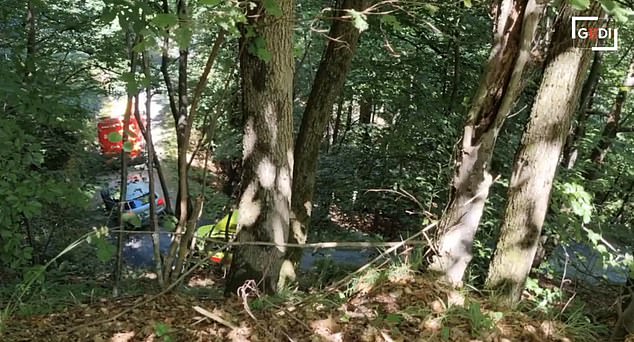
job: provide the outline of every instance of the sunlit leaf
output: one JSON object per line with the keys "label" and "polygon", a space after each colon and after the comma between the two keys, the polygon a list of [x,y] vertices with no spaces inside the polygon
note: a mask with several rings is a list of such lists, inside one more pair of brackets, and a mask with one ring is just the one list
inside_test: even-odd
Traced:
{"label": "sunlit leaf", "polygon": [[107,137],[109,142],[113,143],[117,143],[122,141],[122,135],[118,132],[110,132]]}
{"label": "sunlit leaf", "polygon": [[590,6],[590,0],[570,0],[571,5],[574,9],[579,10],[584,10],[589,8]]}
{"label": "sunlit leaf", "polygon": [[466,8],[471,8],[472,6],[472,1],[470,0],[464,0],[463,2]]}
{"label": "sunlit leaf", "polygon": [[113,257],[116,250],[115,246],[110,243],[104,238],[99,238],[94,241],[97,249],[96,254],[98,258],[101,262],[107,262]]}
{"label": "sunlit leaf", "polygon": [[283,14],[280,6],[277,0],[264,0],[263,2],[263,6],[268,14],[269,14],[275,17],[281,17]]}
{"label": "sunlit leaf", "polygon": [[131,152],[134,148],[133,142],[127,141],[123,143],[123,150],[126,152]]}
{"label": "sunlit leaf", "polygon": [[159,27],[164,28],[171,27],[175,26],[178,22],[178,17],[174,14],[159,13],[150,21],[154,24]]}
{"label": "sunlit leaf", "polygon": [[354,26],[361,32],[365,31],[369,28],[369,24],[367,23],[366,16],[362,13],[359,12],[353,9],[347,9],[346,12],[352,17]]}

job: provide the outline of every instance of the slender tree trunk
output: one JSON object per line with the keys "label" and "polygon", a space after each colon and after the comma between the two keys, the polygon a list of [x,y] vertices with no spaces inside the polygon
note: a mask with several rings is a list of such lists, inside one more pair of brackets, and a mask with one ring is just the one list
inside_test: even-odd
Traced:
{"label": "slender tree trunk", "polygon": [[593,169],[588,171],[588,179],[594,180],[599,177],[599,170],[603,164],[606,156],[615,139],[620,127],[621,121],[621,114],[629,92],[634,84],[634,58],[629,65],[628,72],[617,94],[612,108],[607,117],[607,121],[601,134],[599,141],[592,151],[590,158],[593,164]]}
{"label": "slender tree trunk", "polygon": [[372,115],[372,100],[371,100],[369,95],[363,95],[361,101],[359,105],[359,123],[362,124],[369,124],[371,123]]}
{"label": "slender tree trunk", "polygon": [[340,99],[337,108],[333,130],[332,139],[332,145],[335,146],[337,145],[337,141],[339,137],[339,134],[341,122],[341,115],[343,110],[344,98],[343,96],[340,96]]}
{"label": "slender tree trunk", "polygon": [[[174,122],[178,122],[178,109],[175,98],[174,89],[168,68],[169,62],[169,30],[165,30],[164,34],[161,58],[161,67],[160,67],[166,87],[168,100],[170,109]],[[162,9],[164,14],[169,14],[170,10],[168,0],[162,0]]]}
{"label": "slender tree trunk", "polygon": [[35,58],[37,43],[36,38],[37,34],[36,27],[36,9],[33,0],[29,0],[27,4],[27,9],[25,25],[27,29],[26,45],[25,72],[25,80],[29,81],[32,79],[35,72]]}
{"label": "slender tree trunk", "polygon": [[[143,136],[147,145],[152,144],[150,153],[150,147],[148,147],[148,162],[151,157],[153,164],[152,166],[148,165],[148,168],[151,170],[155,169],[157,173],[162,190],[166,205],[166,211],[171,214],[173,210],[170,197],[166,179],[159,159],[155,152],[153,141],[151,136],[151,131],[147,129],[141,124],[139,124],[140,129]],[[142,123],[142,118],[139,111],[135,111],[135,118],[138,123]],[[148,127],[151,125],[151,119],[148,115],[146,120]]]}
{"label": "slender tree trunk", "polygon": [[457,101],[457,96],[460,85],[460,66],[461,62],[460,57],[460,33],[461,31],[459,27],[460,21],[461,20],[457,20],[454,27],[454,31],[452,39],[450,41],[451,47],[453,51],[453,60],[452,62],[453,66],[453,70],[451,90],[448,101],[448,106],[446,111],[450,116],[453,112]]}
{"label": "slender tree trunk", "polygon": [[581,99],[577,113],[577,121],[567,138],[562,159],[562,166],[568,169],[572,169],[576,163],[579,151],[579,142],[585,135],[585,130],[588,117],[588,112],[591,108],[591,106],[601,74],[602,54],[601,52],[596,52],[591,66],[590,73],[583,86],[580,98]]}
{"label": "slender tree trunk", "polygon": [[[175,122],[177,137],[177,150],[178,190],[176,200],[176,214],[178,221],[174,236],[174,238],[164,264],[164,275],[166,278],[166,284],[169,280],[174,281],[182,271],[173,267],[178,258],[176,254],[185,233],[189,216],[190,203],[188,182],[187,157],[187,152],[189,145],[189,139],[187,130],[188,124],[188,54],[189,52],[187,47],[180,47],[179,52],[178,104],[178,117]],[[190,17],[189,19],[187,0],[177,0],[177,10],[180,27],[188,28]]]}
{"label": "slender tree trunk", "polygon": [[[125,227],[124,214],[127,193],[128,163],[128,154],[123,147],[121,153],[121,163],[119,201],[118,224],[121,231]],[[117,245],[116,258],[113,277],[114,276],[113,297],[118,297],[121,278],[123,242],[125,235],[122,231],[117,234]],[[130,124],[130,119],[132,111],[132,107],[133,93],[128,93],[122,128],[122,148],[128,140],[128,128]],[[128,52],[130,63],[130,73],[134,74],[136,70],[137,54],[132,49],[137,39],[131,39],[131,34],[129,30],[126,34],[126,44],[128,48]]]}
{"label": "slender tree trunk", "polygon": [[[508,195],[508,201],[501,228],[501,233],[494,257],[491,263],[486,285],[499,299],[501,304],[513,306],[519,301],[535,255],[544,219],[547,211],[550,194],[563,146],[578,103],[583,82],[592,59],[592,50],[575,48],[571,39],[571,16],[576,15],[570,6],[566,4],[558,18],[544,75],[536,98],[532,108],[531,118],[523,135],[521,145],[516,155]],[[587,15],[597,14],[601,7],[596,2]]]}
{"label": "slender tree trunk", "polygon": [[449,204],[447,209],[440,222],[437,239],[436,255],[430,267],[431,270],[440,273],[443,278],[455,286],[460,286],[465,271],[472,257],[472,246],[493,178],[489,172],[493,150],[500,128],[511,110],[523,87],[523,78],[527,64],[530,60],[531,45],[536,35],[536,29],[543,13],[544,3],[533,0],[503,0],[494,7],[496,18],[494,30],[494,44],[485,70],[470,110],[462,138],[462,149],[457,153]]}
{"label": "slender tree trunk", "polygon": [[[277,0],[282,13],[281,19],[269,14],[264,10],[262,1],[256,1],[256,6],[248,12],[249,23],[258,37],[262,37],[271,56],[270,60],[264,61],[244,48],[240,58],[242,82],[243,110],[246,120],[243,142],[243,168],[241,200],[239,204],[238,241],[268,241],[282,244],[288,241],[291,203],[293,164],[293,130],[292,103],[294,66],[293,59],[293,0]],[[262,246],[246,245],[236,247],[228,276],[226,294],[233,293],[247,281],[254,280],[265,293],[275,293],[285,286],[286,282],[295,278],[293,265],[284,259],[287,249],[281,246]],[[246,27],[242,26],[241,46],[247,46]]]}
{"label": "slender tree trunk", "polygon": [[[336,37],[337,41],[331,40],[327,46],[315,78],[302,120],[301,126],[295,143],[293,178],[291,223],[292,233],[289,239],[292,243],[305,243],[307,238],[307,231],[313,206],[313,198],[317,165],[320,145],[324,130],[332,113],[332,109],[338,95],[342,92],[358,43],[360,32],[351,21],[340,19],[346,9],[365,10],[366,0],[344,0],[336,14],[329,33],[329,37]],[[292,262],[298,262],[302,254],[301,249],[290,249],[289,256]]]}
{"label": "slender tree trunk", "polygon": [[348,107],[345,127],[342,136],[339,143],[340,148],[343,144],[345,140],[347,134],[352,127],[352,119],[354,106],[354,102],[352,97],[351,97],[349,102]]}

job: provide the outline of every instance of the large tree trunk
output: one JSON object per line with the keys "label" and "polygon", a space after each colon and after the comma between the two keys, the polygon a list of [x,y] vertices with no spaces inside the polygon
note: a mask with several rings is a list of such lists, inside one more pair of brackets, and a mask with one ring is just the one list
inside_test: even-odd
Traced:
{"label": "large tree trunk", "polygon": [[[344,0],[340,8],[334,16],[336,18],[332,24],[329,35],[338,40],[331,40],[328,44],[319,66],[304,113],[294,152],[295,163],[293,171],[293,187],[291,223],[292,233],[289,240],[294,243],[305,243],[307,238],[307,230],[312,210],[316,171],[320,145],[324,130],[332,113],[333,106],[338,96],[343,90],[346,77],[350,69],[352,59],[356,51],[360,33],[351,21],[342,19],[346,9],[353,9],[361,12],[366,6],[367,0]],[[301,256],[301,249],[291,249],[289,255],[291,262],[298,262]]]}
{"label": "large tree trunk", "polygon": [[[501,228],[501,234],[486,282],[486,287],[494,292],[499,298],[501,304],[512,306],[519,301],[522,292],[534,258],[544,219],[547,211],[550,193],[564,142],[577,106],[583,82],[592,58],[592,50],[573,47],[571,37],[571,17],[575,12],[567,4],[558,17],[546,69],[536,98],[532,108],[531,118],[523,135],[521,145],[516,155],[508,195],[508,201]],[[601,8],[595,3],[590,12],[596,14]]]}
{"label": "large tree trunk", "polygon": [[599,141],[592,151],[590,158],[593,164],[593,169],[588,172],[588,177],[586,178],[593,180],[599,177],[599,170],[603,164],[606,156],[620,128],[621,120],[621,114],[629,92],[634,84],[634,58],[630,64],[627,74],[617,94],[612,108],[607,116],[607,120],[600,137]]}
{"label": "large tree trunk", "polygon": [[462,149],[457,153],[449,205],[440,222],[437,239],[437,252],[429,269],[440,273],[444,279],[456,286],[460,286],[466,268],[472,257],[471,249],[492,181],[489,168],[496,139],[503,122],[510,112],[523,87],[522,77],[529,61],[532,42],[536,34],[536,30],[545,6],[537,1],[503,0],[495,7],[496,20],[494,30],[494,44],[466,123],[462,139]]}
{"label": "large tree trunk", "polygon": [[585,135],[587,119],[589,115],[588,112],[591,108],[592,103],[599,81],[601,73],[602,56],[602,52],[595,53],[589,75],[585,82],[581,92],[579,108],[577,111],[577,120],[567,138],[563,153],[562,162],[562,166],[568,169],[572,169],[576,163],[578,156],[579,142]]}
{"label": "large tree trunk", "polygon": [[[294,65],[292,53],[293,23],[293,0],[277,0],[284,17],[277,18],[263,11],[262,1],[256,1],[257,6],[249,12],[249,24],[255,28],[256,35],[266,41],[266,48],[272,57],[267,63],[245,49],[240,58],[242,78],[243,109],[246,120],[243,141],[243,162],[242,193],[239,205],[238,241],[268,241],[282,244],[288,242],[290,216],[293,158],[293,146],[292,101]],[[253,280],[267,293],[277,292],[289,278],[294,278],[294,267],[283,259],[287,249],[282,246],[266,246],[244,245],[236,248],[228,277],[226,294],[233,293],[248,280]],[[245,36],[246,28],[242,27],[241,45],[246,46],[250,43]]]}

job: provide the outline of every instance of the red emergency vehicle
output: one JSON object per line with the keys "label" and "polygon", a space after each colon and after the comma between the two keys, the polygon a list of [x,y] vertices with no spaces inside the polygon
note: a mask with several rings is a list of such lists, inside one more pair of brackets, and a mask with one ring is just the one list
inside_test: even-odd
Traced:
{"label": "red emergency vehicle", "polygon": [[[117,158],[120,157],[123,146],[123,141],[112,142],[109,136],[111,133],[116,132],[121,136],[123,135],[123,117],[103,117],[99,119],[97,126],[100,147],[101,149],[101,153],[108,161],[112,161]],[[132,149],[130,152],[130,157],[132,161],[144,160],[145,142],[137,120],[131,116],[127,139],[132,145]],[[145,125],[145,120],[142,118],[142,124]],[[112,139],[116,141],[121,139]]]}

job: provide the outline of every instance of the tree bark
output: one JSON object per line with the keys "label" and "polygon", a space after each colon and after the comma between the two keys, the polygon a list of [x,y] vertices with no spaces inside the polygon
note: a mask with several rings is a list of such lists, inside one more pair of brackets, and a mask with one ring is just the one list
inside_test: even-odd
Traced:
{"label": "tree bark", "polygon": [[536,34],[536,30],[546,2],[533,0],[524,1],[512,0],[503,0],[494,7],[496,18],[494,30],[494,44],[485,70],[474,98],[463,133],[461,150],[457,153],[449,203],[447,209],[440,222],[436,240],[436,254],[429,269],[438,272],[442,278],[455,286],[461,286],[464,273],[472,257],[472,245],[493,179],[489,171],[493,150],[500,128],[511,110],[523,87],[523,77],[530,59],[531,46]]}
{"label": "tree bark", "polygon": [[[180,274],[181,270],[172,268],[178,259],[176,253],[180,245],[187,227],[188,218],[191,206],[190,203],[188,182],[187,151],[189,146],[188,121],[188,47],[180,47],[179,52],[178,104],[178,117],[175,123],[177,138],[177,161],[178,187],[175,212],[178,221],[173,240],[164,264],[164,277],[166,277],[166,282],[175,280]],[[187,0],[177,0],[177,9],[179,25],[184,28],[188,26],[189,18]]]}
{"label": "tree bark", "polygon": [[36,37],[37,33],[36,28],[36,9],[33,0],[29,0],[27,4],[27,9],[25,25],[27,28],[26,47],[25,70],[25,75],[24,77],[25,81],[30,82],[32,79],[35,72],[35,58],[37,43]]}
{"label": "tree bark", "polygon": [[[153,231],[152,237],[153,245],[153,252],[155,267],[157,274],[158,283],[161,288],[165,288],[165,280],[163,276],[163,270],[160,249],[160,232],[156,210],[155,181],[154,174],[155,160],[158,161],[155,154],[152,136],[151,98],[151,85],[146,86],[146,101],[145,105],[146,121],[147,126],[144,131],[139,111],[135,110],[135,116],[146,142],[147,154],[147,164],[149,172],[149,180],[150,220],[150,227]],[[143,69],[144,75],[147,79],[151,78],[150,64],[147,50],[142,53]],[[165,193],[167,189],[163,187],[164,196],[166,200],[166,205],[169,207],[168,197]],[[135,101],[138,110],[138,95]],[[146,19],[144,14],[143,20]]]}
{"label": "tree bark", "polygon": [[[571,38],[571,16],[576,15],[570,6],[566,5],[558,17],[547,64],[538,93],[532,108],[531,118],[523,135],[520,147],[516,155],[508,195],[508,201],[501,228],[501,233],[486,282],[486,287],[499,297],[500,303],[512,307],[519,301],[535,255],[542,227],[547,210],[551,190],[565,139],[578,102],[583,82],[592,59],[592,50],[574,47]],[[596,1],[589,12],[595,15],[600,11],[600,7]]]}
{"label": "tree bark", "polygon": [[[295,145],[294,155],[295,163],[293,171],[293,178],[291,223],[292,233],[289,239],[292,243],[305,243],[307,238],[307,231],[313,205],[313,198],[317,165],[320,145],[324,130],[332,113],[332,109],[337,97],[341,93],[357,47],[360,33],[351,21],[342,19],[346,9],[365,10],[366,0],[344,0],[334,16],[336,18],[332,24],[329,34],[332,40],[328,43],[319,66],[303,116],[302,121]],[[289,251],[289,257],[292,262],[297,263],[302,255],[301,249],[294,248]]]}
{"label": "tree bark", "polygon": [[[176,123],[178,119],[178,109],[175,98],[174,90],[168,68],[169,62],[169,30],[166,30],[164,34],[161,58],[161,67],[160,67],[166,87],[167,95],[169,103],[169,107],[173,118]],[[162,0],[162,9],[164,14],[169,14],[170,12],[168,0]]]}
{"label": "tree bark", "polygon": [[[248,23],[266,43],[266,48],[271,57],[269,61],[264,61],[245,48],[240,57],[242,80],[243,111],[246,119],[243,141],[243,160],[242,193],[239,205],[238,241],[265,241],[284,243],[288,241],[289,230],[293,165],[293,145],[292,102],[294,66],[292,53],[294,0],[277,0],[283,15],[279,18],[269,14],[264,10],[262,1],[256,1],[256,6],[248,12]],[[274,293],[283,288],[289,278],[294,279],[293,265],[283,259],[287,249],[281,246],[248,246],[236,247],[227,281],[226,294],[233,293],[248,280],[254,280],[265,293]],[[252,43],[245,37],[246,27],[242,26],[241,46],[245,47]]]}
{"label": "tree bark", "polygon": [[341,122],[341,117],[343,109],[344,100],[344,96],[340,96],[340,99],[337,108],[333,130],[332,139],[332,146],[336,146],[337,145],[337,141],[339,137],[339,134]]}
{"label": "tree bark", "polygon": [[354,102],[352,96],[349,101],[346,119],[346,122],[344,130],[341,138],[339,142],[339,148],[342,146],[345,140],[347,134],[351,128],[352,126],[352,119],[354,106]]}
{"label": "tree bark", "polygon": [[364,124],[369,124],[371,123],[372,115],[372,100],[371,100],[369,95],[363,95],[361,101],[359,105],[359,123]]}
{"label": "tree bark", "polygon": [[577,121],[567,138],[562,159],[562,166],[568,169],[572,169],[576,163],[578,156],[579,142],[585,135],[588,112],[591,108],[593,98],[594,98],[601,74],[602,54],[601,52],[596,52],[590,69],[590,73],[583,86],[580,98],[581,100],[577,114]]}
{"label": "tree bark", "polygon": [[603,129],[598,143],[592,150],[590,158],[593,164],[592,169],[587,172],[587,178],[591,180],[599,179],[599,170],[603,164],[606,156],[620,128],[621,120],[621,114],[629,92],[634,84],[634,58],[630,63],[627,74],[617,94],[611,110],[608,114],[606,124]]}

